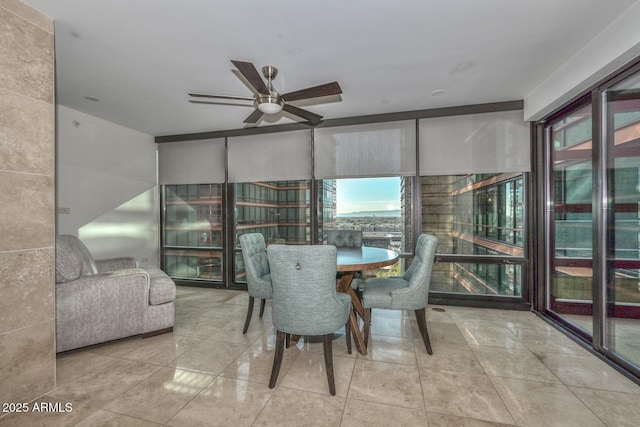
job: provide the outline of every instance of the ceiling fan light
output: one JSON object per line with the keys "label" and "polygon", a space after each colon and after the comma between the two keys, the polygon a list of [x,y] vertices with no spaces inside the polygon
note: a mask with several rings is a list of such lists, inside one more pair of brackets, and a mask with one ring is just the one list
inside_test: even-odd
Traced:
{"label": "ceiling fan light", "polygon": [[272,91],[271,95],[260,95],[256,97],[255,101],[255,105],[259,110],[265,114],[275,114],[279,112],[283,109],[284,104],[284,100],[276,93]]}
{"label": "ceiling fan light", "polygon": [[282,105],[278,103],[269,102],[266,102],[258,104],[258,109],[264,113],[267,114],[275,114],[281,111],[282,109]]}

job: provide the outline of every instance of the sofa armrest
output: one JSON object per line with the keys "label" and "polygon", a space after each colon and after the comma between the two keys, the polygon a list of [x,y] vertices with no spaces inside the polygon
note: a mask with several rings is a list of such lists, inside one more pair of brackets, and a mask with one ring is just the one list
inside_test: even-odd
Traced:
{"label": "sofa armrest", "polygon": [[150,277],[145,270],[135,268],[84,276],[74,281],[56,284],[56,336],[58,352],[141,333],[144,332],[145,318],[148,302]]}
{"label": "sofa armrest", "polygon": [[[148,298],[150,279],[149,275],[144,269],[136,268],[118,270],[117,271],[100,273],[92,275],[81,276],[79,279],[69,282],[56,284],[56,293],[57,301],[75,300],[74,305],[81,299],[99,300],[101,304],[116,304],[122,306],[129,304],[131,298],[139,299],[146,303]],[[81,304],[76,308],[83,309]]]}
{"label": "sofa armrest", "polygon": [[99,273],[115,271],[125,269],[138,268],[139,266],[137,259],[133,257],[118,257],[116,258],[110,258],[106,259],[96,260],[95,261],[96,266]]}

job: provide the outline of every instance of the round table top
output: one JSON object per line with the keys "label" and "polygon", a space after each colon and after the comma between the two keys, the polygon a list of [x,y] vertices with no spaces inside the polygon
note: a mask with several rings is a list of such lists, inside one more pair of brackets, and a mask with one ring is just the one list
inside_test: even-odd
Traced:
{"label": "round table top", "polygon": [[399,253],[385,249],[373,247],[362,247],[360,248],[338,248],[337,253],[337,271],[345,272],[346,271],[357,271],[378,268],[394,264],[398,259]]}

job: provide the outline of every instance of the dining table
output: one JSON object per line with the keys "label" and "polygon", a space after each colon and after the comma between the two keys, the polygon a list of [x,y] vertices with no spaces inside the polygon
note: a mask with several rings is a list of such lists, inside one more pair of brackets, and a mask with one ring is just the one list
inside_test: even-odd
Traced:
{"label": "dining table", "polygon": [[338,291],[350,295],[354,310],[351,310],[349,321],[351,332],[353,338],[357,349],[361,354],[366,355],[367,351],[364,339],[363,332],[360,328],[358,319],[356,313],[364,320],[364,309],[359,296],[351,286],[351,284],[356,272],[375,269],[389,266],[397,262],[399,255],[397,252],[382,248],[364,246],[359,248],[337,247],[337,271],[342,273],[337,286]]}

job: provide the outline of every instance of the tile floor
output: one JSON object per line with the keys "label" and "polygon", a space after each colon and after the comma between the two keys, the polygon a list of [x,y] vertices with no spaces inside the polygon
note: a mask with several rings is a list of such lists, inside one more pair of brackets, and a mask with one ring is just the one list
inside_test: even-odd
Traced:
{"label": "tile floor", "polygon": [[510,425],[527,426],[637,426],[640,415],[640,388],[531,313],[447,307],[443,313],[429,307],[427,320],[435,354],[428,356],[420,339],[413,313],[374,309],[369,355],[347,354],[344,336],[337,332],[334,342],[334,364],[337,395],[328,395],[321,342],[302,342],[286,351],[277,386],[272,390],[268,388],[275,339],[268,302],[264,318],[259,320],[257,307],[247,335],[241,334],[247,302],[246,292],[179,287],[176,308],[175,332],[145,339],[136,337],[59,355],[57,360],[58,386],[39,401],[73,409],[69,412],[58,412],[11,414],[0,418],[0,426],[287,426],[460,426],[465,427]]}

